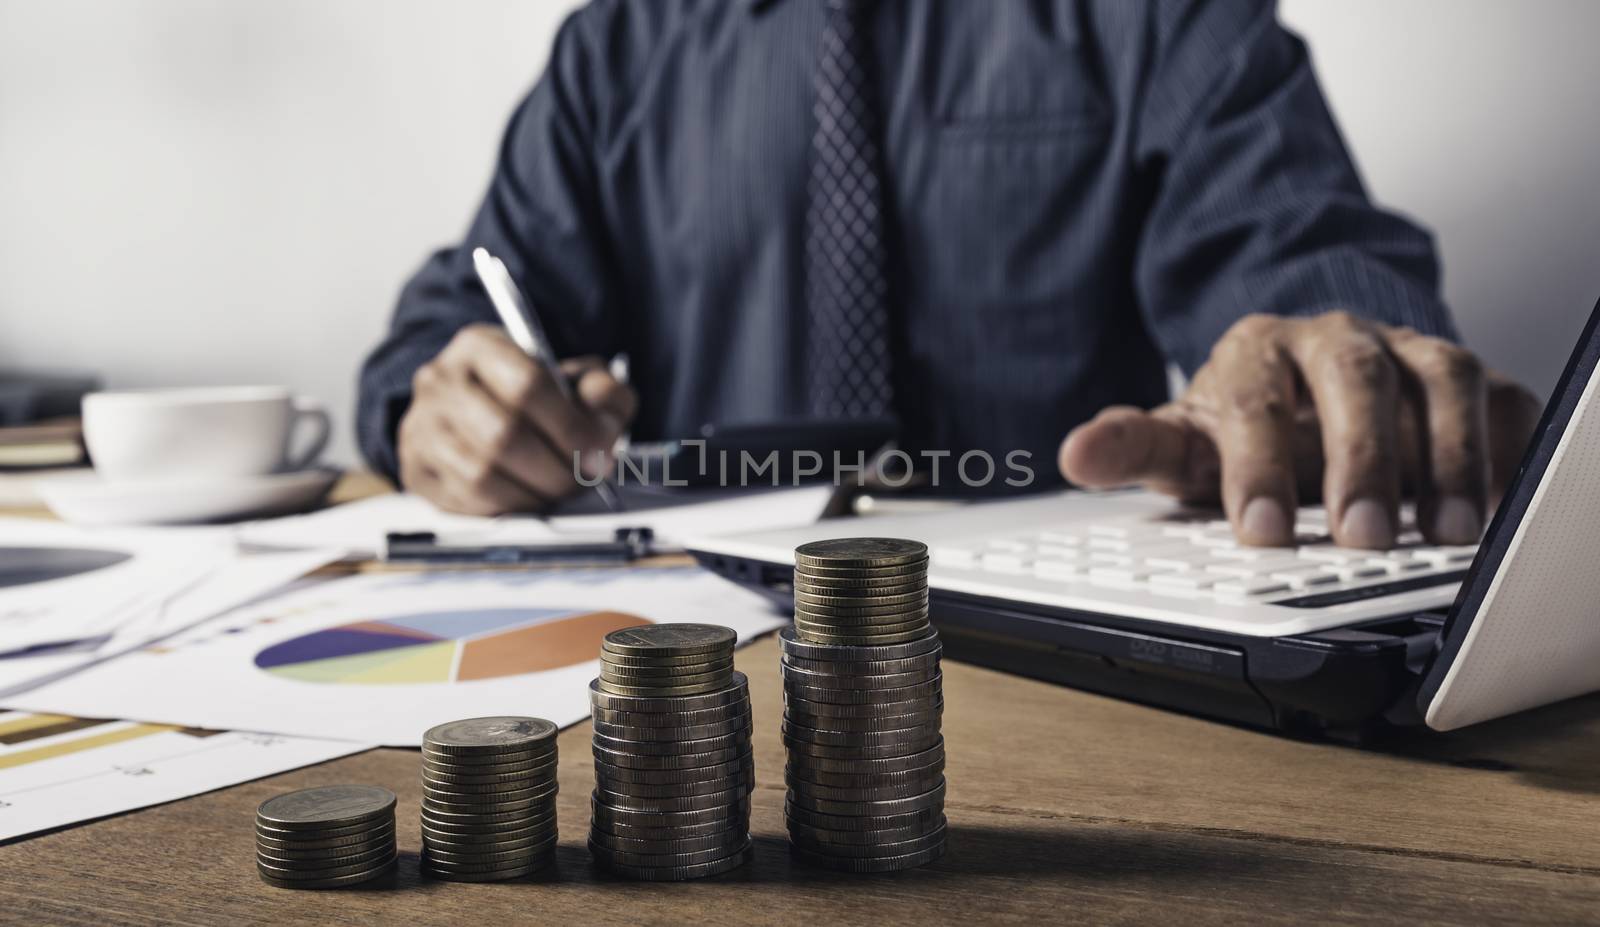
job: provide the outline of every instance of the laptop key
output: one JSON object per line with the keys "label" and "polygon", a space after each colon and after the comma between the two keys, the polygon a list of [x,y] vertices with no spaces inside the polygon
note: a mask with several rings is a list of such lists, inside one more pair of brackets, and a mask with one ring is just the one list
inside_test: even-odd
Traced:
{"label": "laptop key", "polygon": [[1213,590],[1220,595],[1245,596],[1256,596],[1288,590],[1290,586],[1284,581],[1265,576],[1239,577],[1223,579],[1213,586]]}
{"label": "laptop key", "polygon": [[1291,588],[1296,590],[1337,583],[1340,577],[1335,573],[1319,567],[1304,569],[1283,571],[1270,574],[1271,579],[1281,580],[1289,584]]}
{"label": "laptop key", "polygon": [[1158,573],[1151,576],[1150,581],[1152,587],[1162,586],[1198,590],[1208,589],[1215,584],[1219,577],[1201,572],[1175,572],[1173,573]]}

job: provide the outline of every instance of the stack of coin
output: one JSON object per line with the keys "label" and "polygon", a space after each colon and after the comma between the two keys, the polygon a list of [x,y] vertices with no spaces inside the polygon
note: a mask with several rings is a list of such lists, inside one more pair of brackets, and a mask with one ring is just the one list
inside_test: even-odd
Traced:
{"label": "stack of coin", "polygon": [[598,864],[616,874],[645,880],[676,881],[715,875],[739,867],[750,859],[749,796],[754,784],[749,693],[745,676],[733,671],[734,631],[703,624],[661,624],[614,631],[604,639],[600,677],[591,683],[596,777],[589,847]]}
{"label": "stack of coin", "polygon": [[845,871],[878,872],[915,868],[943,856],[946,842],[944,744],[940,729],[942,706],[941,644],[928,619],[927,546],[915,541],[879,538],[818,541],[796,549],[795,626],[780,635],[785,702],[783,734],[788,756],[786,818],[794,855],[803,862]]}
{"label": "stack of coin", "polygon": [[269,885],[286,888],[335,888],[363,883],[393,871],[397,855],[395,832],[396,795],[380,786],[342,785],[300,790],[270,798],[259,805],[255,827],[258,875]]}
{"label": "stack of coin", "polygon": [[441,724],[425,731],[422,748],[422,872],[436,879],[461,882],[485,882],[521,877],[540,869],[553,860],[557,838],[556,798],[557,792],[557,726],[544,719],[516,716],[473,718]]}

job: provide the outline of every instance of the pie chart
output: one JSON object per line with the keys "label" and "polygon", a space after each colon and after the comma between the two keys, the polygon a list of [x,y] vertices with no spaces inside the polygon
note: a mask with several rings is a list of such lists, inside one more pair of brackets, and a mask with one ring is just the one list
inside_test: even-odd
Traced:
{"label": "pie chart", "polygon": [[598,657],[603,637],[611,631],[653,623],[648,619],[622,612],[555,608],[499,608],[443,612],[428,612],[368,619],[301,635],[263,649],[253,658],[257,667],[275,676],[306,683],[378,685],[469,682],[545,671],[588,662]]}

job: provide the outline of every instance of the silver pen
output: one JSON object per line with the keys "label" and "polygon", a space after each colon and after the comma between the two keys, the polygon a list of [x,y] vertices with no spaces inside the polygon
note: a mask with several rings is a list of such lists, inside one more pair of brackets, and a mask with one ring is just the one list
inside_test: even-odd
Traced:
{"label": "silver pen", "polygon": [[[577,401],[535,312],[510,275],[502,261],[482,247],[475,247],[472,253],[475,270],[503,324],[518,347],[547,371],[566,400]],[[616,512],[624,510],[621,500],[609,484],[603,480],[592,487],[609,510]]]}

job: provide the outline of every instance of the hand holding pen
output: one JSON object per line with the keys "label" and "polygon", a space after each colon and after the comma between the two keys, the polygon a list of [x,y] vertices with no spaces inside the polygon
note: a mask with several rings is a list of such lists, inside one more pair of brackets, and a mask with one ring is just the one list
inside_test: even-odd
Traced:
{"label": "hand holding pen", "polygon": [[[611,450],[633,417],[637,400],[632,390],[611,376],[600,358],[575,358],[557,363],[533,341],[531,351],[517,345],[515,327],[477,324],[461,330],[436,358],[417,371],[413,399],[398,428],[399,473],[404,486],[449,511],[480,515],[546,510],[560,500],[584,490],[574,475],[574,454],[581,455],[586,476],[605,472],[611,464]],[[611,508],[615,500],[613,486],[594,489]],[[496,288],[485,285],[494,301]]]}

